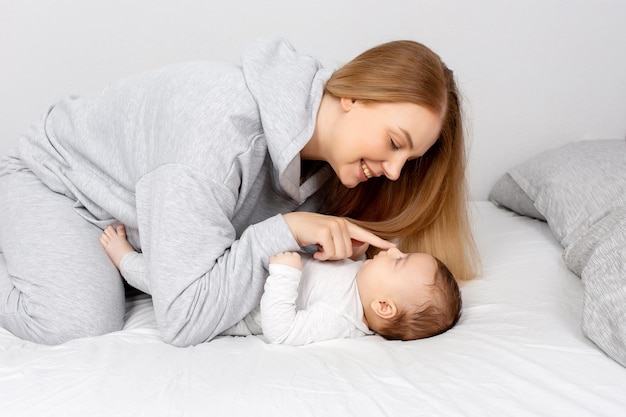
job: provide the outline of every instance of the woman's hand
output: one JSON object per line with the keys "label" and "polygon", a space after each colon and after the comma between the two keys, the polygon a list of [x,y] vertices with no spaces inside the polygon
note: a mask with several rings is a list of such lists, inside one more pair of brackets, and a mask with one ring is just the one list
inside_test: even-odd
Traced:
{"label": "woman's hand", "polygon": [[395,247],[393,243],[385,240],[356,225],[345,218],[306,212],[291,212],[283,216],[292,233],[300,246],[317,245],[320,250],[313,255],[317,260],[334,260],[343,259],[355,256],[360,257],[370,245],[383,249],[389,249]]}

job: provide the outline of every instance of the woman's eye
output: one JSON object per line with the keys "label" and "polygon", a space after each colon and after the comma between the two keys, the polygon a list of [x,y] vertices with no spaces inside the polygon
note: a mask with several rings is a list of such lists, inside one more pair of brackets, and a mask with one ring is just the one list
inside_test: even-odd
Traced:
{"label": "woman's eye", "polygon": [[389,140],[390,139],[391,148],[395,151],[395,150],[399,150],[399,146],[396,145],[396,144],[390,136]]}

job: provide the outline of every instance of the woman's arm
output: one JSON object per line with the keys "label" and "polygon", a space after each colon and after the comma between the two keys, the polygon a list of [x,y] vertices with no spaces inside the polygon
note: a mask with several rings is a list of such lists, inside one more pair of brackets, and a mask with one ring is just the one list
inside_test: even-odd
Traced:
{"label": "woman's arm", "polygon": [[165,341],[178,346],[190,346],[210,340],[237,322],[258,305],[267,274],[268,260],[274,254],[285,251],[297,251],[299,247],[281,215],[277,215],[250,226],[237,238],[235,227],[231,224],[236,202],[233,192],[224,185],[181,164],[167,164],[144,176],[136,186],[136,199],[140,236],[158,325]]}

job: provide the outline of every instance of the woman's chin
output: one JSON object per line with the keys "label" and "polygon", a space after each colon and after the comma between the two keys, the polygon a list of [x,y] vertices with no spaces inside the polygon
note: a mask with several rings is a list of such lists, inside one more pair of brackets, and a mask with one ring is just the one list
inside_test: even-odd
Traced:
{"label": "woman's chin", "polygon": [[350,182],[341,181],[343,185],[347,188],[351,189],[356,187],[359,183],[359,182],[352,181]]}

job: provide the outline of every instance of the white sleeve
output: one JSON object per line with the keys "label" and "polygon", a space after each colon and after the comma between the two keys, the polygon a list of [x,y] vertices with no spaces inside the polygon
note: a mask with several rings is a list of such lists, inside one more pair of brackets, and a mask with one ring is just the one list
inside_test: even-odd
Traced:
{"label": "white sleeve", "polygon": [[130,285],[142,291],[147,294],[151,294],[149,283],[147,277],[145,260],[142,254],[133,251],[125,255],[120,263],[120,272],[122,276],[127,282]]}
{"label": "white sleeve", "polygon": [[314,342],[345,337],[349,336],[351,326],[340,312],[323,302],[317,302],[298,310],[296,303],[299,285],[302,274],[300,270],[288,266],[277,264],[270,264],[269,269],[270,273],[265,284],[265,290],[260,303],[263,334],[270,343],[277,344],[302,345]]}

